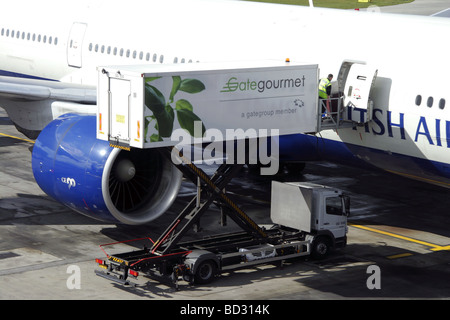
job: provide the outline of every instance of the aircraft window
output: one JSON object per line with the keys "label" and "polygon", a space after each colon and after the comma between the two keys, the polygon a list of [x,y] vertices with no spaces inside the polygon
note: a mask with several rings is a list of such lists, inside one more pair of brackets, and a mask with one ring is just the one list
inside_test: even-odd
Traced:
{"label": "aircraft window", "polygon": [[47,41],[47,37],[45,34],[43,37],[43,43],[46,43]]}
{"label": "aircraft window", "polygon": [[27,40],[30,40],[31,38],[31,34],[29,33],[27,33]]}
{"label": "aircraft window", "polygon": [[178,59],[179,58],[175,57],[173,63],[178,63]]}
{"label": "aircraft window", "polygon": [[36,39],[36,34],[33,34],[32,37],[32,41],[35,41]]}
{"label": "aircraft window", "polygon": [[121,47],[119,55],[122,57],[124,53],[124,49],[122,48]]}
{"label": "aircraft window", "polygon": [[25,34],[26,36],[25,32],[22,32],[22,40],[26,39],[25,38]]}
{"label": "aircraft window", "polygon": [[91,42],[89,45],[89,51],[92,51],[93,49],[93,45]]}
{"label": "aircraft window", "polygon": [[56,36],[54,44],[57,45],[58,41],[58,38]]}
{"label": "aircraft window", "polygon": [[130,56],[131,51],[128,49],[126,53],[126,57],[129,58]]}
{"label": "aircraft window", "polygon": [[431,108],[433,105],[434,100],[433,97],[429,97],[427,101],[427,106]]}
{"label": "aircraft window", "polygon": [[181,63],[185,63],[185,58],[182,58]]}
{"label": "aircraft window", "polygon": [[1,36],[4,36],[5,31],[3,27],[1,31]]}
{"label": "aircraft window", "polygon": [[153,56],[153,62],[156,62],[157,60],[157,56],[156,52]]}
{"label": "aircraft window", "polygon": [[[49,44],[52,44],[53,40],[53,38],[51,35],[49,38]],[[91,43],[91,45],[92,45],[92,44]]]}
{"label": "aircraft window", "polygon": [[143,52],[141,51],[139,55],[139,59],[142,60],[143,58]]}
{"label": "aircraft window", "polygon": [[440,99],[439,103],[439,107],[442,111],[445,107],[445,99],[441,98],[443,99]]}
{"label": "aircraft window", "polygon": [[111,55],[111,46],[108,46],[107,51],[108,56],[110,53]]}
{"label": "aircraft window", "polygon": [[146,56],[146,61],[149,61],[150,59],[150,53],[147,53]]}
{"label": "aircraft window", "polygon": [[15,32],[13,29],[11,32],[11,37],[14,38]]}
{"label": "aircraft window", "polygon": [[421,95],[417,95],[416,97],[415,104],[418,106],[420,106],[422,101],[422,97]]}
{"label": "aircraft window", "polygon": [[103,54],[105,51],[105,47],[103,44],[101,47],[101,53]]}
{"label": "aircraft window", "polygon": [[98,52],[99,47],[97,43],[95,46],[95,52]]}
{"label": "aircraft window", "polygon": [[117,47],[114,47],[113,54],[115,57],[117,55],[117,51],[118,51]]}
{"label": "aircraft window", "polygon": [[133,52],[133,59],[136,59],[137,55],[137,51],[135,49]]}
{"label": "aircraft window", "polygon": [[164,59],[164,55],[161,55],[160,58],[160,63],[163,63]]}

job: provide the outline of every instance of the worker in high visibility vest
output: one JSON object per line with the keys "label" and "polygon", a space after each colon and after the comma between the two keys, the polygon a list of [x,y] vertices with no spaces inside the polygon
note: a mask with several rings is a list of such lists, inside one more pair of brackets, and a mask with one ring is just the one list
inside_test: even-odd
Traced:
{"label": "worker in high visibility vest", "polygon": [[333,75],[331,74],[329,74],[327,78],[322,78],[319,83],[319,98],[324,99],[328,99],[328,98],[331,93],[331,80],[333,79]]}
{"label": "worker in high visibility vest", "polygon": [[[326,110],[324,110],[323,114],[323,118],[327,112],[330,113],[330,103],[328,99],[331,93],[331,80],[333,79],[333,75],[329,74],[327,78],[322,78],[319,82],[319,106],[326,106]],[[322,105],[322,100],[328,100],[323,104]]]}

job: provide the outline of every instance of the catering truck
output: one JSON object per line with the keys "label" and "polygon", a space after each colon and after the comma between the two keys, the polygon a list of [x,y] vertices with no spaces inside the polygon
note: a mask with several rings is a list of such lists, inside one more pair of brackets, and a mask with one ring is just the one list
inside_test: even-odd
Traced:
{"label": "catering truck", "polygon": [[244,232],[230,233],[212,236],[199,240],[180,242],[177,229],[184,218],[188,218],[189,221],[196,220],[201,212],[188,210],[190,214],[178,216],[157,241],[152,241],[153,247],[110,255],[106,251],[107,244],[101,247],[106,254],[106,259],[95,259],[101,269],[95,273],[100,276],[127,285],[132,284],[130,278],[135,278],[141,274],[159,279],[169,279],[178,287],[178,280],[184,280],[192,284],[203,284],[211,282],[215,277],[226,271],[261,264],[280,262],[304,256],[310,256],[317,259],[323,259],[335,248],[341,248],[346,245],[347,221],[349,210],[349,198],[337,189],[310,183],[285,183],[273,181],[271,199],[271,218],[274,225],[263,227],[258,226],[253,220],[238,209],[231,206],[232,210],[228,214],[236,221],[242,221]]}
{"label": "catering truck", "polygon": [[[269,61],[178,64],[173,65],[123,66],[98,67],[98,95],[97,138],[108,141],[115,147],[128,150],[132,148],[154,148],[182,171],[185,177],[197,185],[197,193],[181,212],[167,227],[159,239],[138,250],[110,253],[111,244],[101,246],[107,259],[96,259],[101,269],[97,275],[128,285],[131,278],[142,274],[171,280],[178,285],[178,278],[193,283],[209,283],[217,275],[227,270],[311,255],[317,258],[324,258],[332,248],[343,246],[346,242],[348,199],[338,190],[321,186],[296,183],[273,183],[271,206],[272,228],[259,226],[226,194],[226,187],[230,180],[239,174],[243,165],[250,163],[251,154],[243,158],[228,160],[238,141],[271,140],[271,159],[276,159],[276,139],[279,135],[317,133],[322,121],[322,110],[318,105],[318,65],[275,61]],[[220,222],[225,225],[227,217],[231,218],[244,232],[227,233],[193,241],[181,241],[188,231],[199,225],[200,218],[213,203],[221,209]],[[205,150],[218,149],[223,143],[231,147],[213,175],[209,176],[190,159],[183,148],[195,144]],[[209,142],[214,143],[211,149]]]}

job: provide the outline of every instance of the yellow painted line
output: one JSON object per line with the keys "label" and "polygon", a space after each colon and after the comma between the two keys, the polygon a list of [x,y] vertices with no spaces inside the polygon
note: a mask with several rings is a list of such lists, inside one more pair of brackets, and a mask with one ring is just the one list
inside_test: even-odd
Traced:
{"label": "yellow painted line", "polygon": [[446,246],[441,246],[434,248],[430,249],[433,251],[438,251],[449,250],[450,252],[450,245]]}
{"label": "yellow painted line", "polygon": [[1,133],[0,132],[0,136],[8,137],[11,138],[23,141],[30,143],[33,143],[34,145],[35,141],[22,138],[14,136]]}
{"label": "yellow painted line", "polygon": [[404,254],[399,254],[395,255],[387,256],[388,259],[395,259],[411,256],[414,254],[410,253],[402,253]]}
{"label": "yellow painted line", "polygon": [[351,226],[361,229],[389,236],[395,238],[400,239],[429,247],[431,248],[429,249],[433,251],[450,250],[450,245],[448,246],[442,246],[423,241],[404,236],[381,230],[365,226],[352,224],[348,224]]}

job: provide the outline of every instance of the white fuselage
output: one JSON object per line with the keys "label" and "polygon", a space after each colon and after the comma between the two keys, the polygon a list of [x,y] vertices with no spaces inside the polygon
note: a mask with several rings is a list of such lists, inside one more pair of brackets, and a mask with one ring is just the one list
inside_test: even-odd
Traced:
{"label": "white fuselage", "polygon": [[[382,14],[236,1],[207,0],[87,1],[37,1],[17,0],[4,5],[0,22],[0,69],[3,74],[16,74],[71,83],[96,86],[97,78],[96,67],[100,65],[179,63],[234,60],[285,59],[319,64],[322,76],[332,73],[336,76],[343,60],[363,61],[378,68],[378,75],[372,95],[375,119],[368,124],[355,129],[327,130],[320,133],[323,138],[356,146],[428,161],[444,166],[450,163],[450,91],[445,81],[450,71],[447,40],[450,30],[450,20],[443,18]],[[410,171],[404,173],[382,162],[374,164],[388,170],[414,176]],[[7,101],[0,100],[8,111]],[[430,178],[431,182],[447,184]],[[415,177],[427,180],[427,175]]]}

